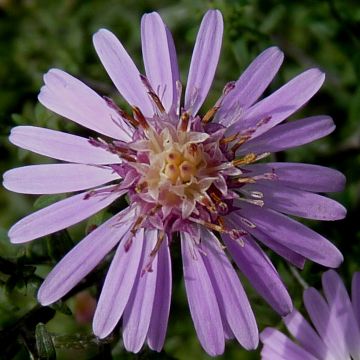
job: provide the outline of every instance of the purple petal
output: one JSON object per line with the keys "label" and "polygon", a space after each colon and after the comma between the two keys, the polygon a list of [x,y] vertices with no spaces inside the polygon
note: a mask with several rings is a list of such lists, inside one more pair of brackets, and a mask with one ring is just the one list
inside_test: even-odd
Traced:
{"label": "purple petal", "polygon": [[258,154],[269,152],[277,152],[296,147],[306,144],[321,138],[329,134],[334,131],[335,125],[331,117],[322,115],[318,116],[314,116],[299,120],[293,121],[283,124],[278,125],[254,139],[249,141],[242,145],[237,154],[245,154],[251,152]]}
{"label": "purple petal", "polygon": [[252,240],[250,236],[246,236],[243,238],[244,246],[240,246],[237,242],[226,235],[223,235],[222,237],[227,248],[232,257],[242,273],[248,278],[251,284],[256,290],[269,304],[273,309],[283,316],[288,314],[292,309],[292,302],[286,288],[270,260],[259,246]]}
{"label": "purple petal", "polygon": [[124,99],[132,106],[138,106],[145,116],[152,116],[154,112],[152,105],[146,91],[146,89],[140,78],[140,74],[136,66],[116,36],[106,29],[100,29],[94,34],[93,39],[94,46],[99,57],[108,74]]}
{"label": "purple petal", "polygon": [[333,356],[337,359],[350,360],[343,341],[341,330],[337,328],[337,323],[331,313],[328,305],[318,291],[313,288],[308,288],[304,293],[304,303],[307,311],[317,331]]}
{"label": "purple petal", "polygon": [[264,51],[252,62],[235,83],[235,87],[225,98],[216,116],[217,121],[224,125],[230,125],[230,122],[233,118],[231,112],[240,107],[244,109],[249,107],[259,98],[270,83],[278,71],[282,63],[284,56],[282,52],[276,47],[270,47]]}
{"label": "purple petal", "polygon": [[109,205],[118,198],[122,196],[127,191],[116,192],[112,192],[110,187],[109,191],[100,195],[95,195],[87,197],[90,193],[82,193],[68,198],[51,205],[36,212],[22,219],[11,227],[8,234],[12,243],[23,243],[55,232],[76,224],[98,212]]}
{"label": "purple petal", "polygon": [[288,217],[269,209],[264,208],[243,202],[237,202],[241,209],[239,212],[243,217],[255,224],[255,228],[249,227],[245,229],[260,241],[266,240],[280,244],[315,262],[328,267],[338,267],[344,259],[339,250],[330,242],[319,234],[308,228],[302,224]]}
{"label": "purple petal", "polygon": [[260,354],[261,354],[261,360],[289,360],[280,355],[279,355],[276,349],[271,348],[268,346],[264,346]]}
{"label": "purple petal", "polygon": [[[337,327],[342,333],[342,337],[348,352],[352,355],[353,359],[360,359],[360,331],[353,310],[351,302],[345,287],[339,275],[334,270],[330,270],[323,274],[322,278],[323,290],[330,309],[331,314],[334,318],[334,322],[337,322]],[[336,340],[340,342],[340,339]]]}
{"label": "purple petal", "polygon": [[79,243],[60,261],[45,279],[38,292],[38,300],[44,306],[48,305],[58,300],[68,292],[88,274],[92,271],[95,267],[112,249],[122,238],[127,232],[131,224],[131,219],[133,215],[133,211],[128,208],[112,218],[93,231]]}
{"label": "purple petal", "polygon": [[148,344],[151,349],[160,352],[164,344],[168,321],[170,308],[172,283],[171,261],[168,243],[165,238],[157,255],[158,257],[157,282],[156,286],[154,303],[147,339]]}
{"label": "purple petal", "polygon": [[[282,257],[290,263],[300,269],[303,269],[306,259],[306,258],[297,253],[280,243],[274,242],[272,238],[267,236],[264,233],[260,240],[265,246],[269,248]],[[235,218],[234,228],[237,228],[239,223],[241,223],[241,219],[235,217],[239,216],[235,213],[232,214],[234,220]],[[248,232],[251,233],[251,231]]]}
{"label": "purple petal", "polygon": [[325,345],[322,340],[316,332],[303,316],[296,310],[294,309],[290,314],[283,319],[290,333],[294,336],[301,346],[317,358],[320,359],[336,360],[329,355]]}
{"label": "purple petal", "polygon": [[202,248],[206,254],[203,259],[213,285],[220,310],[222,311],[232,332],[243,347],[248,350],[257,348],[259,339],[258,330],[255,318],[249,302],[238,276],[235,271],[224,252],[221,248],[215,235],[207,230],[202,230]]}
{"label": "purple petal", "polygon": [[209,355],[214,356],[222,354],[224,350],[224,333],[219,309],[213,288],[202,257],[193,242],[190,236],[186,233],[181,233],[181,246],[183,262],[183,266],[185,285],[190,311],[199,340],[204,349]]}
{"label": "purple petal", "polygon": [[17,126],[11,130],[11,133],[9,138],[10,142],[24,149],[46,156],[56,159],[75,163],[96,164],[112,164],[121,163],[121,160],[118,155],[109,152],[99,147],[96,147],[90,144],[89,139],[66,133],[38,127],[28,126]]}
{"label": "purple petal", "polygon": [[44,106],[58,114],[92,130],[116,139],[124,141],[130,141],[133,132],[130,128],[119,116],[114,110],[109,107],[103,98],[79,80],[59,69],[51,69],[48,73],[44,75],[45,86],[43,86],[39,95],[39,100]]}
{"label": "purple petal", "polygon": [[276,354],[278,357],[278,359],[289,360],[318,360],[316,358],[296,344],[286,336],[277,329],[270,328],[266,328],[260,335],[261,340],[264,344],[264,347],[261,353],[262,358],[272,359],[270,360],[276,359]]}
{"label": "purple petal", "polygon": [[146,75],[156,93],[160,98],[167,112],[169,112],[172,106],[175,105],[176,97],[176,83],[179,79],[179,72],[178,68],[175,48],[171,34],[166,27],[158,13],[152,12],[152,13],[143,15],[141,23],[141,29],[142,49]]}
{"label": "purple petal", "polygon": [[152,266],[153,271],[142,274],[150,259],[150,254],[156,244],[158,237],[158,230],[147,230],[145,233],[143,254],[138,271],[135,283],[127,305],[125,308],[123,318],[123,339],[126,350],[136,353],[139,352],[146,338],[148,331],[153,309],[156,286],[157,278],[157,268],[158,258],[157,256],[153,259]]}
{"label": "purple petal", "polygon": [[251,184],[244,187],[244,191],[257,191],[262,193],[265,205],[272,209],[283,213],[310,219],[325,220],[336,220],[343,219],[346,214],[346,210],[342,205],[335,201],[326,197],[317,194],[288,187],[276,181],[268,182],[260,184]]}
{"label": "purple petal", "polygon": [[319,69],[311,69],[306,71],[294,78],[278,90],[252,107],[246,110],[239,121],[229,128],[229,133],[235,132],[254,127],[261,121],[271,116],[270,120],[266,122],[261,126],[257,128],[252,138],[259,136],[284,120],[295,112],[311,98],[319,89],[324,82],[325,76]]}
{"label": "purple petal", "polygon": [[120,180],[119,175],[110,168],[78,164],[47,164],[45,165],[34,165],[16,168],[5,172],[3,176],[4,180],[3,185],[8,190],[21,193],[30,194],[51,194],[71,192],[83,190],[99,186],[114,180]]}
{"label": "purple petal", "polygon": [[[285,163],[278,163],[256,164],[246,166],[246,171],[251,171],[251,176],[266,173],[270,173],[274,172],[277,178],[276,182],[282,185],[313,192],[335,192],[343,190],[346,181],[344,175],[338,171],[333,169],[316,165],[297,163],[283,162]],[[264,183],[260,179],[259,183]]]}
{"label": "purple petal", "polygon": [[[97,306],[94,316],[93,323],[93,331],[96,336],[103,338],[110,334],[120,319],[127,304],[133,287],[138,270],[144,243],[144,232],[141,228],[136,234],[129,249],[125,246],[125,242],[128,240],[128,236],[125,236],[123,241],[119,244],[106,277]],[[131,220],[126,227],[127,230],[132,224]]]}
{"label": "purple petal", "polygon": [[358,324],[360,330],[360,272],[356,272],[353,276],[352,281],[352,303],[354,314]]}
{"label": "purple petal", "polygon": [[216,10],[208,10],[203,19],[197,36],[195,45],[192,56],[185,94],[185,110],[189,110],[195,116],[205,99],[211,86],[215,73],[219,58],[221,49],[223,30],[223,20],[220,11]]}

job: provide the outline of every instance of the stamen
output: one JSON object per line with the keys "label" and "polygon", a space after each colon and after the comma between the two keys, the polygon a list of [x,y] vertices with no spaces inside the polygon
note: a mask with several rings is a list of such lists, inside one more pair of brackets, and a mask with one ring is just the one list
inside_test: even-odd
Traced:
{"label": "stamen", "polygon": [[240,221],[246,226],[250,228],[256,228],[256,225],[254,223],[247,219],[241,216],[239,216]]}
{"label": "stamen", "polygon": [[148,80],[144,75],[140,74],[140,76],[141,80],[147,89],[149,95],[161,113],[165,113],[165,109],[160,99],[151,86],[151,85]]}
{"label": "stamen", "polygon": [[121,153],[118,152],[117,154],[122,158],[128,161],[129,162],[135,162],[137,161],[136,158],[132,157],[132,156],[127,154]]}
{"label": "stamen", "polygon": [[144,189],[146,189],[148,185],[146,181],[145,181],[141,183],[138,183],[135,188],[135,190],[137,193],[141,193]]}
{"label": "stamen", "polygon": [[257,206],[262,207],[264,206],[264,201],[262,200],[251,199],[247,198],[243,198],[239,197],[238,200],[240,200]]}
{"label": "stamen", "polygon": [[104,96],[103,97],[109,107],[117,112],[119,116],[127,120],[132,126],[137,127],[138,127],[139,123],[132,117],[126,112],[120,108],[115,103],[111,98]]}
{"label": "stamen", "polygon": [[135,235],[138,229],[140,229],[140,228],[142,224],[145,219],[145,216],[139,216],[136,220],[130,231],[134,237],[134,235]]}
{"label": "stamen", "polygon": [[141,277],[145,275],[148,272],[152,272],[152,264],[155,258],[156,254],[157,254],[164,239],[165,235],[166,234],[162,231],[160,231],[158,237],[157,241],[154,248],[151,252],[150,255],[150,259],[149,261],[142,270],[141,273]]}
{"label": "stamen", "polygon": [[269,152],[264,152],[266,153],[258,154],[255,161],[261,160],[269,156],[270,155],[272,154]]}
{"label": "stamen", "polygon": [[266,180],[273,181],[278,179],[278,178],[273,169],[273,171],[271,174],[270,172],[259,175],[252,176],[246,177],[240,177],[233,179],[235,182],[234,186],[236,184],[252,184],[259,180]]}
{"label": "stamen", "polygon": [[237,183],[244,184],[251,184],[256,182],[254,178],[248,177],[244,177],[246,178],[237,178],[236,181]]}
{"label": "stamen", "polygon": [[188,130],[189,118],[190,117],[189,113],[185,111],[185,112],[182,113],[180,119],[179,130],[184,131],[184,132]]}
{"label": "stamen", "polygon": [[217,219],[218,222],[221,227],[224,228],[225,227],[225,223],[223,218],[219,216]]}
{"label": "stamen", "polygon": [[269,173],[265,173],[262,175],[257,176],[258,179],[271,180],[277,180],[278,178],[277,174],[276,174],[274,169],[273,168],[273,172]]}
{"label": "stamen", "polygon": [[243,231],[239,230],[233,229],[233,233],[231,234],[230,235],[231,239],[235,241],[242,247],[246,246],[245,245],[245,243],[241,236],[243,236],[247,235],[247,233]]}
{"label": "stamen", "polygon": [[[222,225],[219,225],[204,221],[204,220],[191,217],[188,218],[188,219],[203,226],[207,227],[207,228],[220,233],[224,233],[229,235],[231,236],[236,231],[242,232],[240,230],[232,229],[228,229],[224,228],[223,223],[222,221]],[[247,233],[245,232],[242,234],[244,235]]]}
{"label": "stamen", "polygon": [[115,153],[116,153],[112,144],[107,143],[106,141],[99,137],[96,139],[92,137],[89,137],[89,140],[88,140],[90,144],[96,147],[98,147],[110,152]]}
{"label": "stamen", "polygon": [[240,136],[240,133],[236,133],[234,134],[229,136],[221,139],[220,142],[220,144],[224,145],[234,141]]}
{"label": "stamen", "polygon": [[153,250],[151,251],[150,256],[155,256],[159,250],[162,243],[164,239],[165,235],[164,231],[159,231],[159,233],[157,241]]}
{"label": "stamen", "polygon": [[217,205],[221,212],[227,212],[228,208],[227,204],[226,203],[222,201],[221,197],[220,197],[214,192],[210,192],[210,197],[214,200],[216,205]]}
{"label": "stamen", "polygon": [[263,193],[259,191],[251,191],[250,194],[250,196],[254,198],[261,199],[264,197]]}
{"label": "stamen", "polygon": [[128,252],[130,250],[133,240],[133,236],[129,236],[129,237],[124,245],[125,252]]}
{"label": "stamen", "polygon": [[129,250],[132,243],[132,239],[135,235],[136,233],[141,227],[144,222],[149,216],[153,216],[161,207],[161,206],[162,205],[158,204],[150,210],[147,214],[138,216],[130,231],[131,235],[129,239],[127,241],[125,245],[125,251],[127,251]]}
{"label": "stamen", "polygon": [[235,85],[235,82],[230,82],[226,84],[223,90],[223,92],[221,96],[217,101],[213,107],[207,111],[207,113],[203,116],[202,120],[205,124],[211,121],[217,112],[220,108],[225,97],[230,91],[234,89]]}
{"label": "stamen", "polygon": [[238,149],[246,142],[251,138],[251,135],[247,134],[249,135],[242,135],[237,143],[232,146],[230,150],[232,152],[235,154]]}
{"label": "stamen", "polygon": [[216,208],[215,206],[210,199],[204,196],[204,197],[200,199],[199,203],[205,207],[208,208],[206,209],[212,213],[216,213]]}
{"label": "stamen", "polygon": [[89,143],[95,147],[99,147],[114,154],[116,154],[127,161],[134,162],[136,161],[135,153],[131,154],[129,154],[130,150],[130,149],[124,147],[114,143],[115,144],[108,143],[104,140],[100,138],[95,139],[91,137],[89,139]]}
{"label": "stamen", "polygon": [[234,159],[231,163],[232,163],[232,165],[237,167],[241,165],[247,165],[252,163],[257,160],[257,155],[254,153],[248,153],[243,157],[238,159]]}
{"label": "stamen", "polygon": [[221,107],[217,106],[213,106],[213,107],[209,109],[203,117],[202,120],[205,124],[211,121],[212,119],[215,115],[219,109]]}
{"label": "stamen", "polygon": [[146,119],[139,108],[136,106],[134,106],[132,107],[135,120],[145,129],[149,129],[149,125]]}

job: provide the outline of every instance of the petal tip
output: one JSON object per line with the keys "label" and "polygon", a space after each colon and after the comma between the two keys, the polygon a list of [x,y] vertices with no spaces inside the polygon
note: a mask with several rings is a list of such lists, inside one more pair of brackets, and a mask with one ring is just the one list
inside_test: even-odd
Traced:
{"label": "petal tip", "polygon": [[49,292],[45,291],[45,287],[46,279],[45,281],[41,286],[38,291],[37,295],[37,299],[39,303],[43,306],[48,306],[52,304],[58,300],[59,299],[53,299],[51,296],[51,292]]}
{"label": "petal tip", "polygon": [[100,28],[94,33],[92,38],[93,40],[94,45],[96,48],[97,43],[103,41],[104,39],[104,37],[111,36],[115,36],[112,32],[104,28]]}

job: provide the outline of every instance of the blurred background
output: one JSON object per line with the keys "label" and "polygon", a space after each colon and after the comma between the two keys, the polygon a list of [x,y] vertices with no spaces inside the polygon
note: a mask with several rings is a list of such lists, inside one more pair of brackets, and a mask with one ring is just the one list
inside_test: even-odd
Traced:
{"label": "blurred background", "polygon": [[[213,104],[226,82],[236,79],[256,55],[269,46],[277,45],[285,52],[285,62],[266,93],[272,92],[292,77],[310,67],[319,67],[327,74],[326,82],[317,95],[294,118],[326,113],[334,118],[337,130],[326,138],[303,147],[275,155],[273,160],[306,162],[332,167],[345,173],[347,180],[346,191],[332,196],[348,208],[347,219],[333,223],[305,221],[310,227],[332,240],[344,254],[345,260],[339,271],[349,289],[353,271],[360,270],[359,182],[360,178],[360,8],[357,0],[303,0],[299,1],[251,0],[202,1],[198,0],[155,1],[107,0],[65,0],[59,1],[37,0],[0,0],[0,124],[1,172],[17,166],[50,162],[49,160],[12,146],[7,139],[10,129],[17,125],[36,125],[88,136],[86,132],[70,122],[46,110],[37,102],[37,95],[42,85],[42,76],[49,68],[60,68],[81,79],[101,94],[114,96],[124,107],[98,59],[92,45],[92,34],[102,27],[107,28],[118,36],[141,70],[140,18],[144,12],[158,11],[173,33],[178,54],[183,84],[185,83],[195,37],[203,14],[210,8],[219,8],[223,13],[225,25],[224,41],[219,65],[207,106]],[[110,260],[110,256],[78,287],[62,301],[49,308],[40,308],[36,300],[36,292],[46,274],[62,256],[92,228],[102,222],[114,209],[97,215],[80,225],[25,245],[10,245],[7,235],[8,228],[16,221],[35,210],[61,199],[62,195],[37,197],[15,194],[1,189],[0,201],[0,359],[168,359],[209,359],[198,343],[189,313],[182,278],[182,267],[178,246],[173,246],[173,297],[167,337],[163,354],[153,353],[146,349],[137,355],[124,353],[118,328],[110,338],[100,342],[91,335],[91,319],[99,289]],[[242,278],[257,318],[259,329],[270,326],[282,328],[281,320],[254,291],[244,278]],[[287,286],[296,306],[303,310],[301,282],[285,262],[273,254],[269,253]],[[259,359],[259,351],[246,352],[234,341],[229,341],[222,359]],[[314,264],[307,264],[299,276],[309,285],[320,287],[320,277],[325,268]]]}

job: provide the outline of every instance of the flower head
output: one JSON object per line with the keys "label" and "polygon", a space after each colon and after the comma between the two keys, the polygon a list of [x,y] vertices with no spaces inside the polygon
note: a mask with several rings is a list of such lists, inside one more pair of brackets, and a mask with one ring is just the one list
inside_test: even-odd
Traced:
{"label": "flower head", "polygon": [[283,319],[286,326],[291,335],[296,339],[296,343],[277,329],[267,328],[261,333],[261,340],[264,345],[261,354],[263,359],[287,359],[331,360],[360,359],[360,273],[354,273],[352,281],[352,299],[350,299],[343,283],[335,271],[330,270],[322,275],[323,295],[313,288],[306,289],[303,296],[304,304],[313,326],[295,309]]}
{"label": "flower head", "polygon": [[185,284],[190,310],[200,342],[210,355],[223,353],[225,339],[234,337],[248,350],[258,345],[258,332],[254,316],[239,279],[226,254],[225,248],[256,289],[276,311],[284,315],[292,310],[291,300],[278,274],[256,239],[300,268],[307,259],[335,268],[342,260],[342,255],[327,239],[281,213],[321,220],[335,220],[343,217],[346,210],[339,204],[315,192],[340,191],[345,178],[337,171],[313,165],[286,163],[256,163],[271,153],[304,144],[326,135],[334,129],[333,121],[327,116],[317,116],[279,125],[313,96],[324,82],[324,74],[316,68],[306,71],[263,100],[256,102],[278,71],[283,59],[283,53],[276,47],[269,48],[259,55],[236,82],[227,84],[215,105],[202,115],[198,114],[210,88],[220,54],[223,26],[221,12],[210,9],[202,21],[193,52],[183,106],[181,100],[181,88],[174,44],[170,32],[157,13],[143,15],[141,27],[142,47],[146,75],[141,75],[117,38],[107,30],[99,30],[94,36],[94,44],[101,61],[118,90],[131,107],[131,114],[119,108],[112,99],[99,96],[83,83],[61,70],[52,69],[45,76],[39,99],[47,108],[100,134],[88,139],[52,130],[28,126],[15,127],[9,141],[21,147],[66,162],[61,164],[27,166],[8,171],[4,176],[4,186],[12,191],[34,194],[46,194],[84,191],[60,201],[21,220],[9,230],[12,243],[23,243],[71,226],[100,211],[126,194],[130,205],[89,234],[56,265],[39,290],[38,299],[44,305],[50,304],[62,297],[88,274],[113,248],[117,248],[101,292],[93,322],[94,333],[100,337],[108,336],[122,317],[123,338],[126,349],[137,353],[146,340],[151,348],[159,351],[163,346],[170,308],[171,286],[171,269],[170,250],[176,241],[174,234],[180,234]]}

